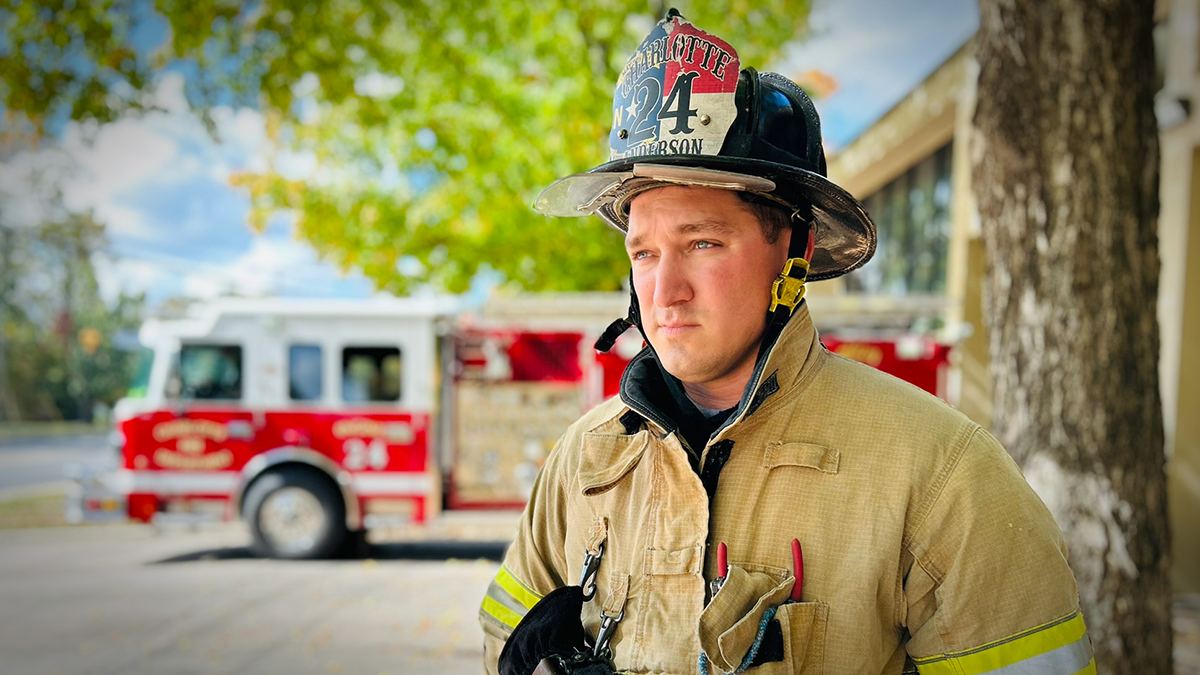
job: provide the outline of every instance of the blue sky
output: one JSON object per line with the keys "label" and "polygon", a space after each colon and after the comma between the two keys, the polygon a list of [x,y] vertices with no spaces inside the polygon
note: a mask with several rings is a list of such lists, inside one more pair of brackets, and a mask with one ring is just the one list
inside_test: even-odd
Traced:
{"label": "blue sky", "polygon": [[[246,224],[248,197],[227,184],[231,172],[266,168],[271,160],[282,170],[304,173],[303,157],[272,157],[260,114],[252,110],[217,109],[214,114],[222,144],[214,143],[184,102],[181,76],[176,72],[165,77],[157,101],[168,112],[119,121],[97,130],[68,124],[57,149],[19,155],[0,166],[0,193],[7,220],[30,224],[39,219],[47,185],[31,185],[29,176],[36,172],[67,176],[56,180],[70,208],[91,208],[108,227],[112,251],[95,259],[104,294],[113,298],[119,289],[147,293],[152,305],[174,295],[210,298],[229,293],[318,297],[364,297],[373,293],[372,284],[354,271],[346,274],[319,260],[310,246],[296,239],[286,218],[277,218],[263,234],[253,233]],[[839,85],[832,95],[818,102],[827,148],[835,153],[881,116],[970,37],[979,22],[975,0],[816,0],[806,41],[786,48],[784,62],[770,66],[786,74],[817,70],[831,76]]]}
{"label": "blue sky", "polygon": [[886,112],[969,39],[978,26],[978,3],[974,0],[817,0],[810,19],[811,35],[805,40],[788,48],[784,73],[815,69],[831,75],[838,82],[838,89],[829,97],[817,103],[827,146],[834,151],[850,142]]}

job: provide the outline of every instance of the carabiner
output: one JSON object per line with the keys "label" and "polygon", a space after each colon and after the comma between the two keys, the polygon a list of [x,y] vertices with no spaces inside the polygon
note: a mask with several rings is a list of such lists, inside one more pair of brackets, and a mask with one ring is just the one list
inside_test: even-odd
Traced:
{"label": "carabiner", "polygon": [[583,568],[579,584],[583,593],[583,598],[585,602],[594,599],[596,592],[596,584],[597,574],[605,549],[605,542],[600,542],[597,553],[586,552]]}
{"label": "carabiner", "polygon": [[610,659],[612,655],[612,652],[609,644],[617,626],[624,618],[624,608],[616,618],[602,611],[602,620],[597,635],[595,646],[593,650],[593,655],[601,658]]}

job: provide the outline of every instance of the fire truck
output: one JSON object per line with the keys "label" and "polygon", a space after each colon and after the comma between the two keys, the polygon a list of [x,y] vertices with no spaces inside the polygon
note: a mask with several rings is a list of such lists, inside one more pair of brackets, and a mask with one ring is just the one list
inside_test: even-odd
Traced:
{"label": "fire truck", "polygon": [[[609,354],[597,354],[590,345],[612,318],[623,314],[629,300],[625,294],[565,294],[494,299],[472,310],[449,298],[345,300],[228,299],[211,302],[187,318],[147,321],[138,334],[148,356],[138,380],[114,410],[114,445],[120,449],[119,469],[102,480],[116,500],[80,492],[75,510],[95,514],[107,508],[123,509],[128,518],[148,522],[178,518],[243,518],[249,525],[255,552],[280,559],[326,557],[371,528],[401,523],[424,523],[448,509],[519,508],[526,500],[542,462],[563,430],[586,410],[616,393],[624,367],[643,345],[637,331],[628,331]],[[915,347],[899,338],[822,336],[830,349],[890,371],[938,394],[944,386],[945,346],[920,337]]]}

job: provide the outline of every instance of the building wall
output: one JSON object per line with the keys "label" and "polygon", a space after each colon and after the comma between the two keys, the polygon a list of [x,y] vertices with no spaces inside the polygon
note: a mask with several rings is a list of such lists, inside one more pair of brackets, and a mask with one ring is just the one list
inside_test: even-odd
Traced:
{"label": "building wall", "polygon": [[[971,182],[969,139],[978,71],[972,43],[968,42],[905,98],[848,146],[830,155],[828,167],[830,178],[863,200],[949,142],[953,142],[952,174],[951,231],[947,265],[947,290],[942,318],[945,326],[941,339],[958,347],[952,353],[950,401],[985,428],[991,421],[990,379],[987,368],[987,333],[983,318],[981,288],[983,252]],[[830,286],[825,292],[839,292],[841,288]]]}
{"label": "building wall", "polygon": [[1173,528],[1172,579],[1176,591],[1200,592],[1200,473],[1200,375],[1200,34],[1200,0],[1160,0],[1155,7],[1160,27],[1157,44],[1164,81],[1156,102],[1162,127],[1161,146],[1159,245],[1161,266],[1158,308],[1161,336],[1160,376],[1168,466],[1168,498]]}
{"label": "building wall", "polygon": [[[1173,432],[1168,438],[1168,496],[1173,532],[1173,550],[1172,581],[1177,591],[1200,592],[1200,465],[1200,411],[1200,149],[1193,144],[1191,155],[1190,206],[1186,221],[1175,224],[1182,225],[1186,256],[1181,275],[1178,309],[1179,339],[1173,340],[1178,349],[1178,367],[1174,369],[1175,392],[1173,409],[1163,416],[1173,421]],[[1172,360],[1164,353],[1163,364],[1169,366]],[[1163,254],[1164,264],[1171,252]]]}

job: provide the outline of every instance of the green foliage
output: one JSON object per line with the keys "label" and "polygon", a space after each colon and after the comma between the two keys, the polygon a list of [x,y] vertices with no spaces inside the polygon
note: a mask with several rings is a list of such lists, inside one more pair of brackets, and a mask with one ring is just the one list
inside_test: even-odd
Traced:
{"label": "green foliage", "polygon": [[[90,419],[92,403],[101,402],[112,405],[126,390],[137,353],[119,349],[113,339],[124,331],[134,331],[141,322],[143,299],[122,294],[113,307],[105,304],[100,296],[91,255],[105,247],[104,227],[87,214],[67,214],[36,227],[0,230],[0,251],[4,252],[0,275],[0,327],[4,332],[0,345],[5,351],[4,392],[0,392],[0,419]],[[90,344],[87,333],[99,339]]]}
{"label": "green foliage", "polygon": [[[112,14],[136,14],[137,3],[111,3],[102,11],[58,8],[49,37],[37,11],[22,3],[2,18],[10,49],[23,54],[30,43],[53,54],[54,33],[67,30],[98,37],[83,50],[91,61],[106,64],[134,90],[144,90],[167,57],[196,65],[186,90],[197,111],[254,94],[283,155],[315,157],[317,170],[298,177],[278,161],[271,172],[234,177],[253,197],[252,225],[262,228],[273,213],[286,209],[296,217],[298,232],[326,258],[345,268],[359,268],[382,288],[400,294],[421,282],[460,292],[483,263],[501,272],[510,283],[532,290],[606,290],[618,288],[628,269],[619,235],[593,219],[546,219],[529,208],[539,190],[558,178],[605,161],[612,87],[625,60],[667,7],[630,1],[399,2],[265,0],[244,6],[235,2],[160,0],[155,4],[171,35],[155,58],[119,58],[135,23]],[[768,66],[780,46],[802,34],[808,2],[717,0],[679,3],[683,16],[734,44],[746,65]],[[38,120],[69,104],[72,118],[110,119],[112,113],[138,109],[137,97],[92,98],[84,93],[107,86],[99,71],[90,79],[39,71],[56,60],[15,63],[0,63],[6,106]],[[72,86],[17,95],[18,89],[43,83],[65,77]]]}

